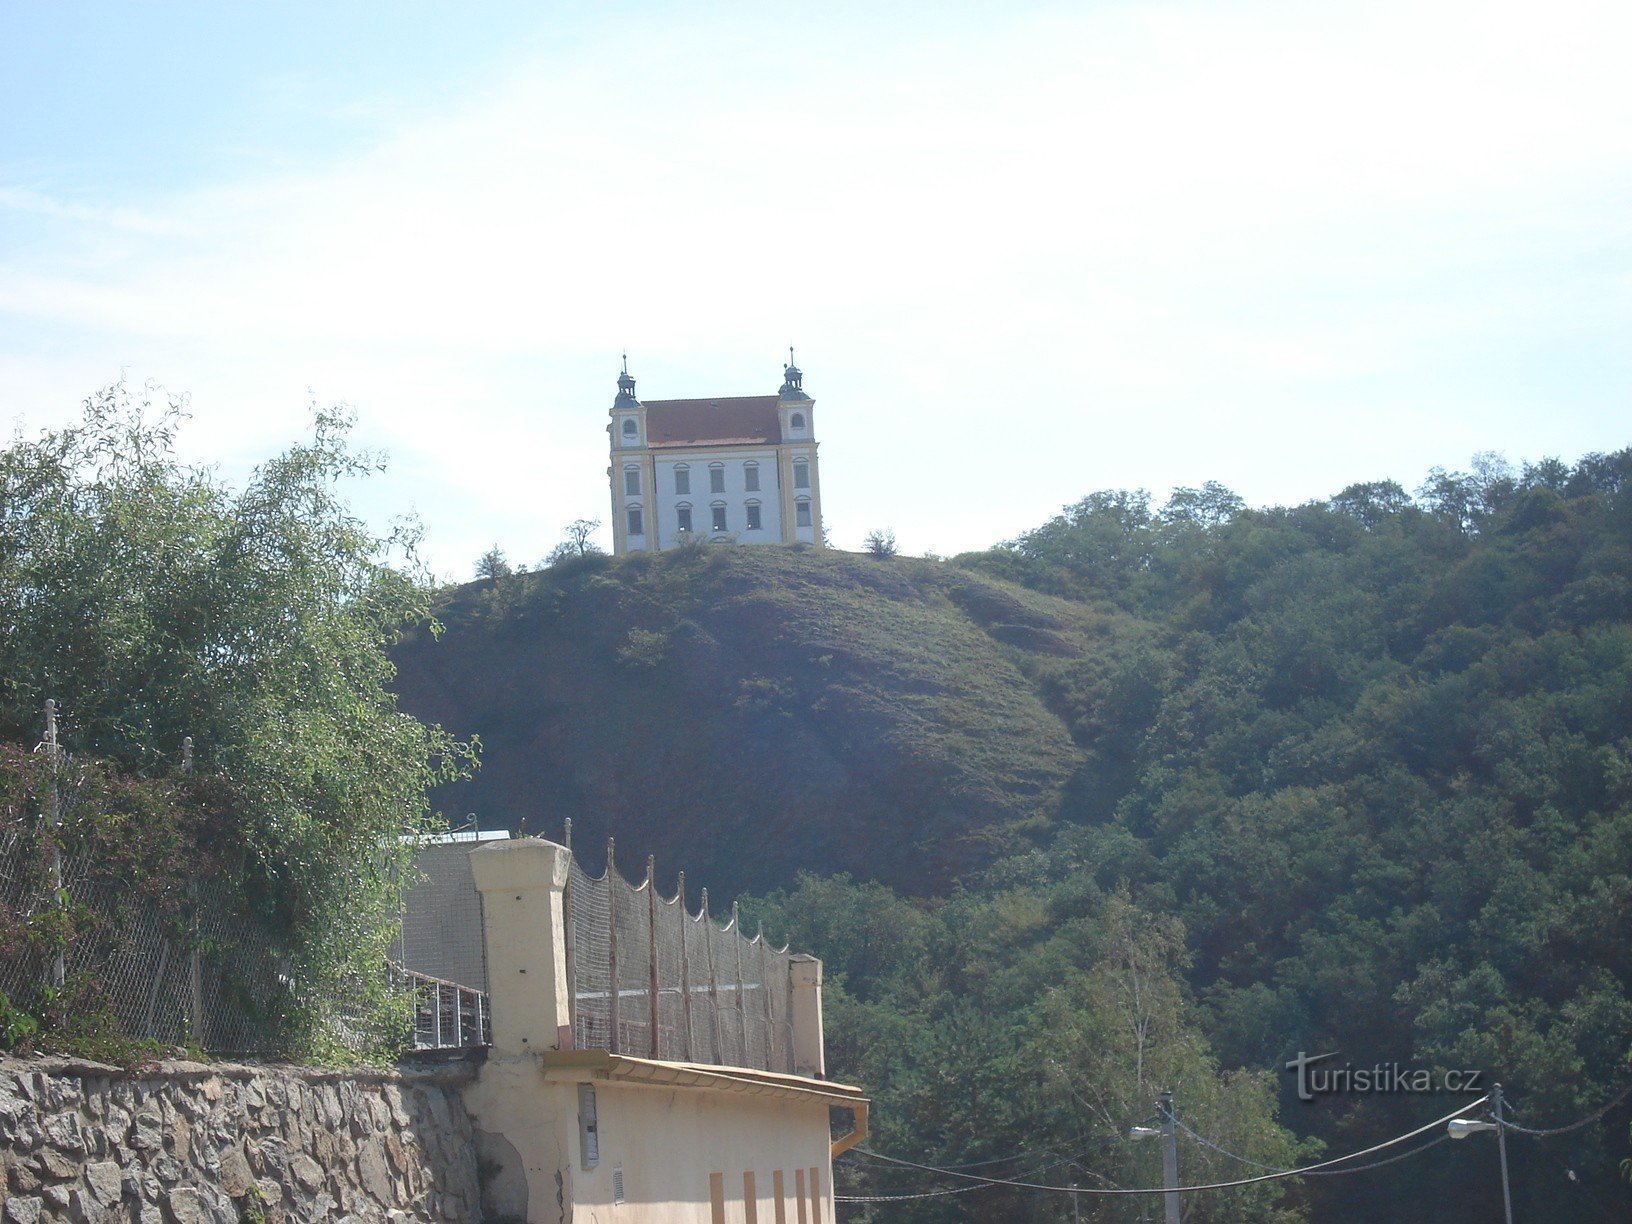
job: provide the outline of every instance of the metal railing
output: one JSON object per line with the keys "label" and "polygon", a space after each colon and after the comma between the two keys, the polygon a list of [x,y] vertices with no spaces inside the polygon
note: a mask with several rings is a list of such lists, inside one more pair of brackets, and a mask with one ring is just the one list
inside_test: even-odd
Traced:
{"label": "metal railing", "polygon": [[393,986],[412,994],[413,1044],[414,1049],[444,1049],[482,1046],[492,1043],[487,993],[464,985],[390,965]]}

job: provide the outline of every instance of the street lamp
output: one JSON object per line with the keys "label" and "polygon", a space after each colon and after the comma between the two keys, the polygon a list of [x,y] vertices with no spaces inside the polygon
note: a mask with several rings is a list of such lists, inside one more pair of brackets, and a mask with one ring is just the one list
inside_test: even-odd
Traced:
{"label": "street lamp", "polygon": [[1496,1130],[1500,1159],[1506,1224],[1512,1224],[1513,1220],[1503,1120],[1503,1102],[1501,1086],[1498,1082],[1493,1087],[1491,1098],[1494,1121],[1483,1121],[1458,1118],[1450,1120],[1447,1125],[1448,1134],[1451,1139],[1463,1139],[1476,1132]]}
{"label": "street lamp", "polygon": [[1180,1210],[1179,1195],[1176,1191],[1178,1180],[1175,1124],[1171,1092],[1162,1092],[1158,1102],[1158,1108],[1163,1118],[1163,1125],[1159,1128],[1136,1126],[1130,1129],[1129,1138],[1135,1140],[1157,1137],[1163,1139],[1162,1148],[1164,1191],[1164,1212],[1165,1224],[1180,1224]]}

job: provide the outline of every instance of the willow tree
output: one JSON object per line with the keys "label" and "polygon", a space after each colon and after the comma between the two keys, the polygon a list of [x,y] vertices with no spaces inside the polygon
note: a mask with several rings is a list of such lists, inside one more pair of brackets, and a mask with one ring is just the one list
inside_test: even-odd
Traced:
{"label": "willow tree", "polygon": [[388,651],[401,627],[427,615],[431,587],[414,558],[415,527],[376,535],[347,507],[340,486],[379,466],[349,444],[347,416],[315,410],[310,437],[256,469],[242,489],[231,490],[210,470],[180,462],[174,444],[185,413],[115,386],[91,397],[76,425],[14,440],[0,452],[0,737],[26,746],[39,739],[39,710],[48,696],[63,710],[63,742],[74,752],[107,759],[129,774],[152,777],[174,771],[185,736],[195,744],[194,770],[224,783],[246,874],[240,883],[282,938],[294,1048],[321,1048],[342,1011],[349,1035],[380,1031],[381,1009],[369,1005],[392,930],[397,885],[411,835],[429,827],[426,787],[466,771],[473,749],[396,709]]}

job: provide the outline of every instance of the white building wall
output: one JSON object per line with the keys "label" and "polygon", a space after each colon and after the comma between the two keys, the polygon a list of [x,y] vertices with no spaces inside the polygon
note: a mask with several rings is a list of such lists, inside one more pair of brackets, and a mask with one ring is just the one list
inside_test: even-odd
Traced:
{"label": "white building wall", "polygon": [[[723,501],[726,509],[728,533],[744,543],[778,543],[782,542],[781,495],[778,480],[776,449],[743,447],[712,450],[656,451],[656,491],[643,500],[656,512],[659,547],[666,549],[679,544],[678,509],[682,502],[691,505],[694,535],[711,536],[712,506]],[[690,473],[690,493],[675,493],[675,469],[683,464]],[[761,528],[750,532],[747,527],[747,505],[751,500],[760,503]],[[711,493],[710,466],[721,463],[724,476],[724,493]],[[746,489],[745,463],[757,462],[760,488],[757,492]],[[651,525],[646,539],[653,539]]]}

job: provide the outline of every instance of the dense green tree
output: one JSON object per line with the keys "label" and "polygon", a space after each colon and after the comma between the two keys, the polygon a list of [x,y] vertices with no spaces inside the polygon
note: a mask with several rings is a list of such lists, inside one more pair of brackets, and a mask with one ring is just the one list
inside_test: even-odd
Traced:
{"label": "dense green tree", "polygon": [[182,414],[175,406],[136,401],[119,385],[91,398],[78,425],[16,440],[0,451],[0,737],[27,746],[39,740],[41,703],[54,697],[63,711],[63,743],[73,752],[105,758],[132,776],[172,773],[185,736],[194,738],[197,770],[228,787],[249,888],[285,938],[298,1027],[289,1040],[312,1049],[332,1035],[335,1004],[378,982],[408,837],[427,827],[426,786],[462,772],[471,749],[395,708],[387,650],[400,627],[426,614],[432,588],[413,573],[413,530],[379,539],[346,509],[338,486],[376,466],[347,445],[345,417],[316,411],[311,438],[258,468],[241,491],[229,491],[209,471],[180,464],[173,449]]}

